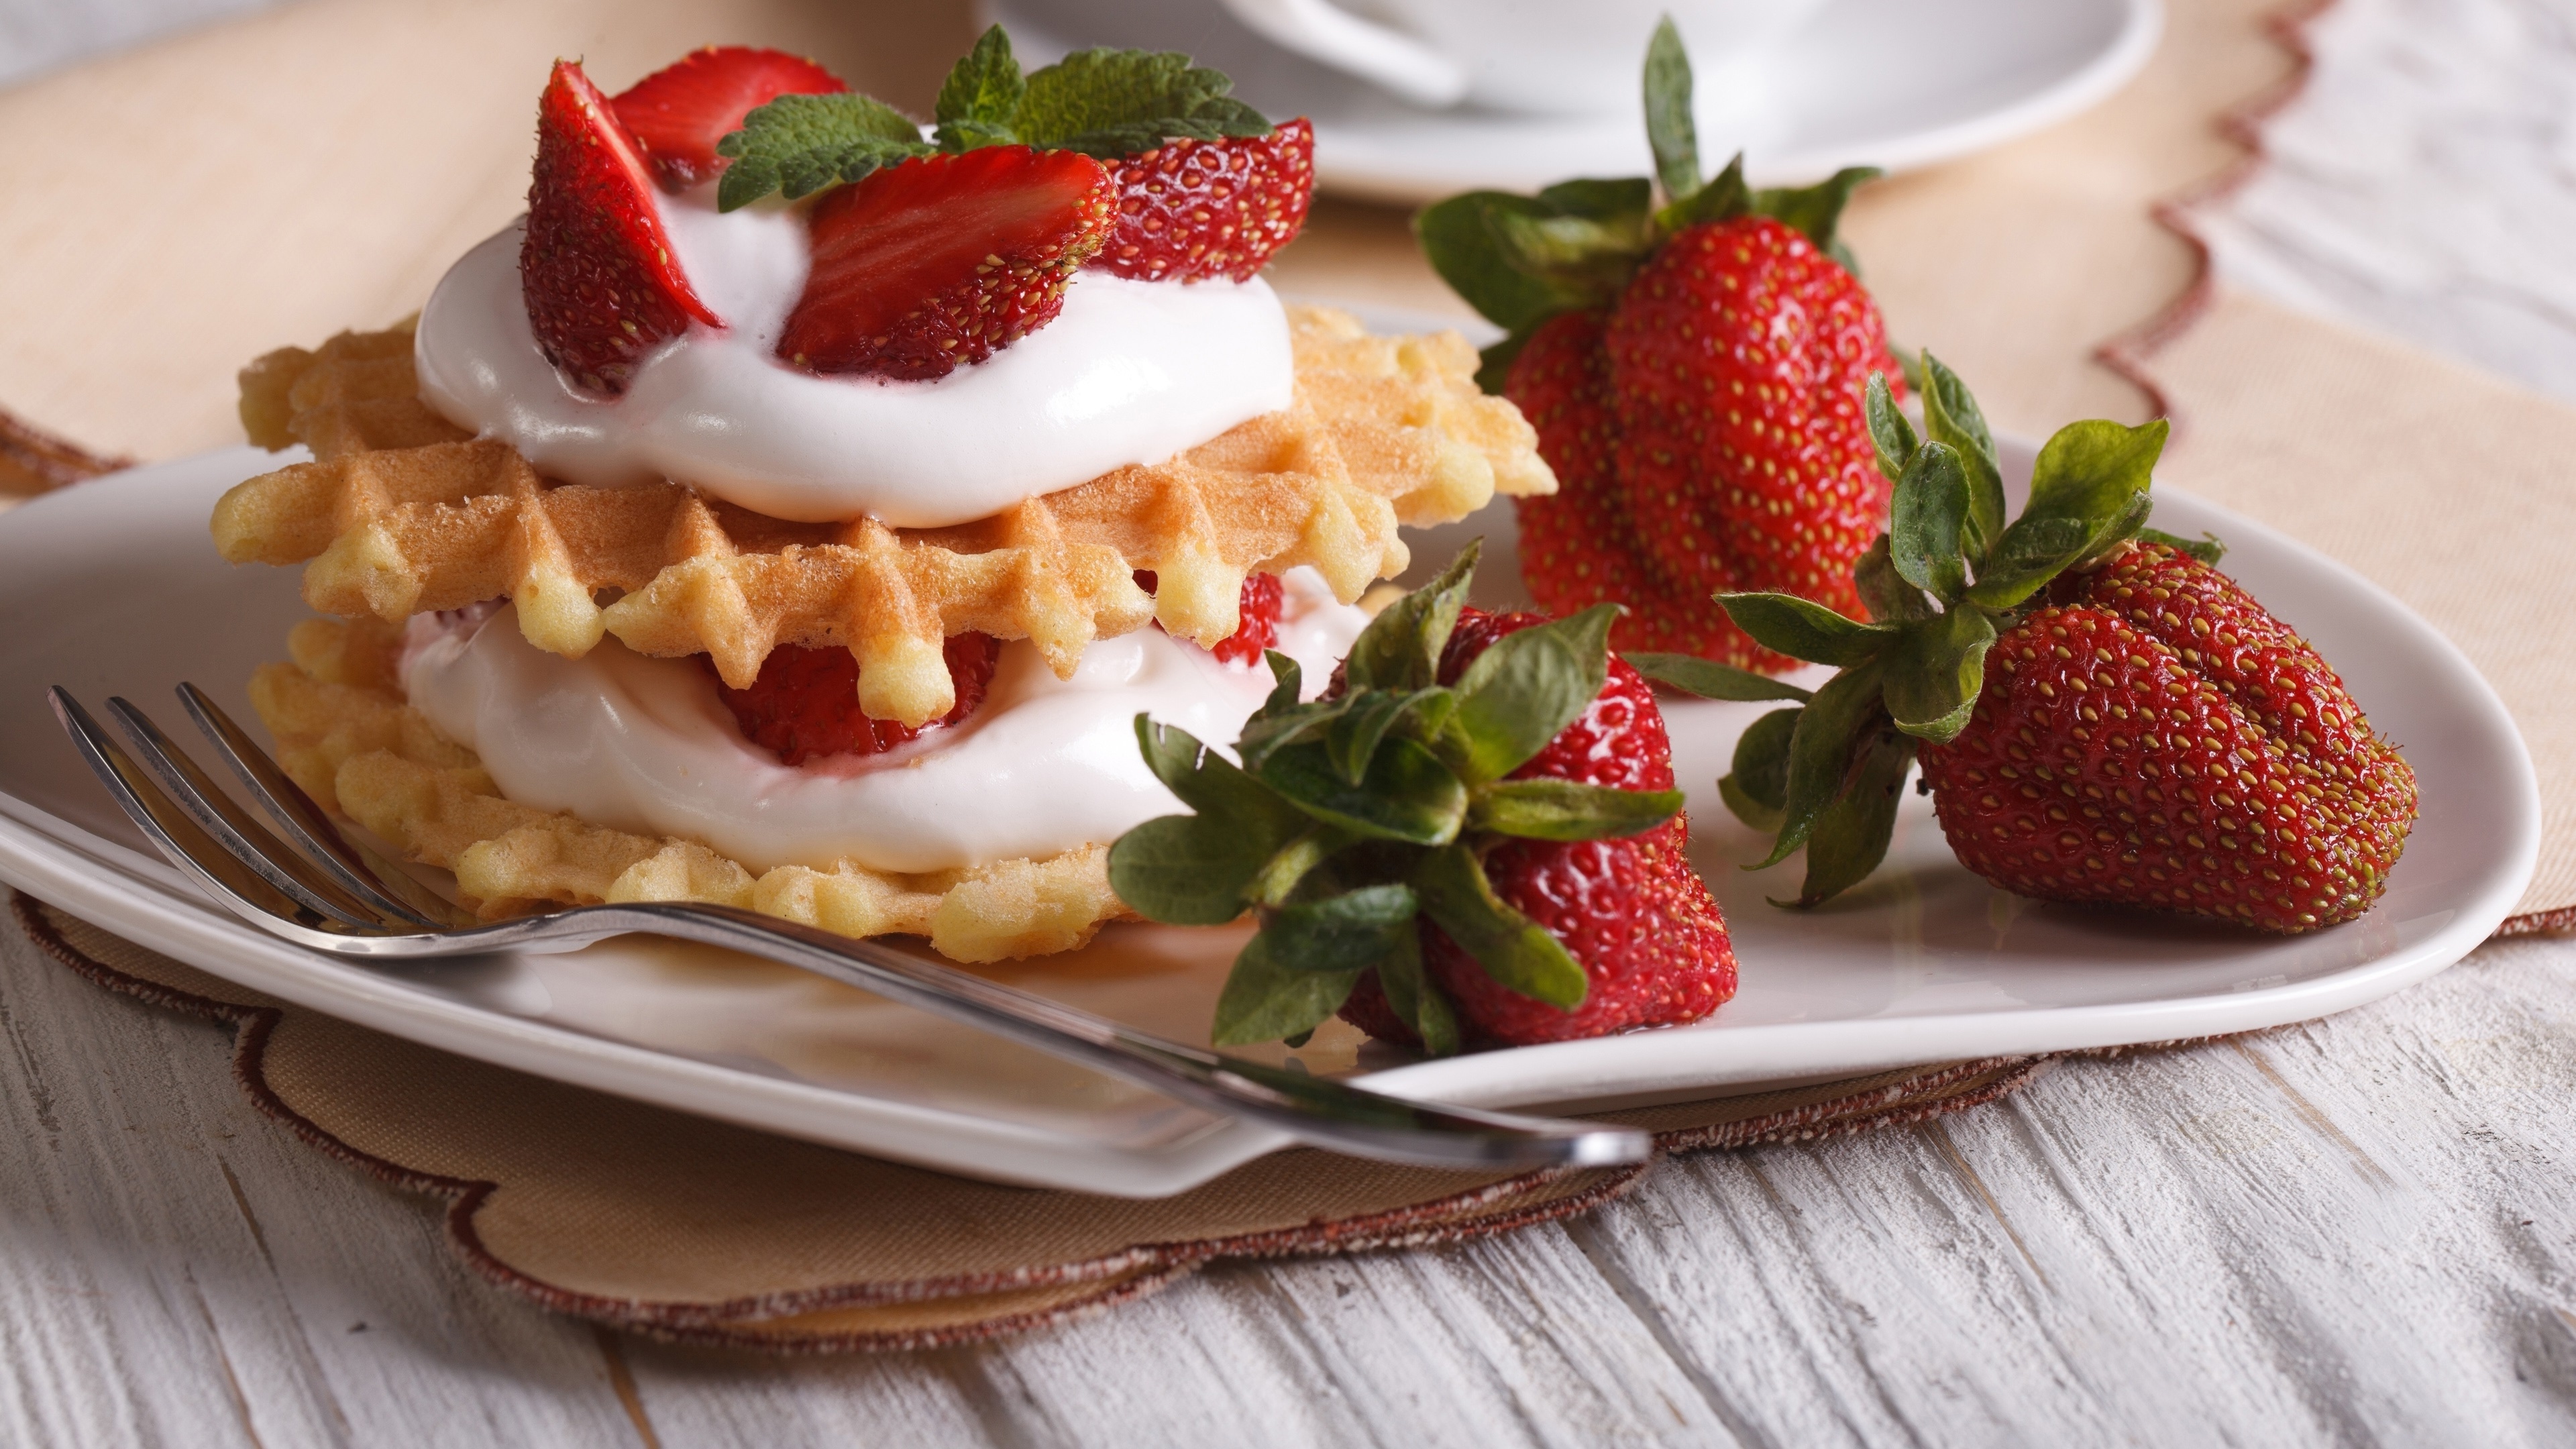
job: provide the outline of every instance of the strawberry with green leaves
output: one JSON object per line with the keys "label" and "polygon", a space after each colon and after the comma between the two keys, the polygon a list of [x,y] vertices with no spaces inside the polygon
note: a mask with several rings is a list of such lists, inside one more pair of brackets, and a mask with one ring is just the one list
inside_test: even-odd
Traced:
{"label": "strawberry with green leaves", "polygon": [[1917,759],[1946,837],[1963,865],[2003,889],[2043,899],[2124,905],[2207,916],[2278,934],[2308,931],[2359,917],[2381,894],[2417,813],[2414,775],[2395,748],[2377,736],[2326,661],[2219,570],[2216,540],[2191,543],[2148,529],[2151,477],[2167,428],[2088,420],[2061,429],[2040,451],[2024,511],[2008,523],[1993,443],[1973,398],[1947,367],[1924,355],[1926,438],[1919,439],[1878,378],[1866,401],[1880,466],[1894,482],[1892,523],[1855,571],[1866,621],[1784,594],[1728,594],[1719,601],[1749,634],[1781,653],[1842,668],[1814,693],[1696,659],[1645,661],[1658,679],[1714,698],[1799,700],[1748,728],[1720,790],[1739,817],[1778,834],[1766,866],[1806,849],[1801,906],[1818,904],[1863,879],[1884,859],[1903,781]]}
{"label": "strawberry with green leaves", "polygon": [[1252,911],[1262,927],[1240,954],[1219,1002],[1213,1037],[1220,1045],[1304,1037],[1337,1012],[1374,1034],[1443,1054],[1468,1046],[1521,1044],[1699,1019],[1733,994],[1736,968],[1719,909],[1684,857],[1688,839],[1660,712],[1643,678],[1607,650],[1610,606],[1562,620],[1482,613],[1463,604],[1477,553],[1472,547],[1435,582],[1391,605],[1363,632],[1322,698],[1304,703],[1297,665],[1279,653],[1268,655],[1279,685],[1236,742],[1237,764],[1182,732],[1138,716],[1139,743],[1156,775],[1196,814],[1147,821],[1112,847],[1109,878],[1122,899],[1148,918],[1175,924],[1224,924]]}
{"label": "strawberry with green leaves", "polygon": [[1783,591],[1854,610],[1850,571],[1883,522],[1887,499],[1861,415],[1861,393],[1872,371],[1895,373],[1882,322],[1835,230],[1850,193],[1875,171],[1854,168],[1806,190],[1751,190],[1738,158],[1714,179],[1702,180],[1691,113],[1691,72],[1676,32],[1667,21],[1651,41],[1643,80],[1657,179],[1568,181],[1528,197],[1481,191],[1445,200],[1416,218],[1421,245],[1446,282],[1510,336],[1487,351],[1482,381],[1530,415],[1561,484],[1556,497],[1520,501],[1524,577],[1535,598],[1560,612],[1611,600],[1635,606],[1615,636],[1622,647],[1664,647],[1767,671],[1790,668],[1706,601],[1713,590]]}

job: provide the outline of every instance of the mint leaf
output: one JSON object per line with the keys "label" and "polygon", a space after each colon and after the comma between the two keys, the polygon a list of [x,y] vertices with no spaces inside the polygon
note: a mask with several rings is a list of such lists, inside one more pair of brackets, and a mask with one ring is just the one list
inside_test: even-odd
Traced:
{"label": "mint leaf", "polygon": [[1255,935],[1238,956],[1217,1003],[1211,1037],[1212,1045],[1243,1045],[1302,1036],[1333,1016],[1358,981],[1359,971],[1323,972],[1298,969],[1281,962],[1273,955],[1266,931]]}
{"label": "mint leaf", "polygon": [[1668,197],[1677,201],[1693,195],[1702,187],[1693,106],[1693,77],[1686,51],[1669,14],[1660,20],[1647,47],[1643,76],[1645,123],[1658,177]]}
{"label": "mint leaf", "polygon": [[1262,761],[1259,780],[1308,815],[1367,837],[1438,846],[1454,839],[1463,823],[1468,802],[1466,788],[1445,764],[1419,743],[1399,737],[1385,740],[1374,753],[1363,780],[1355,784],[1343,778],[1321,742],[1306,742],[1277,749]]}
{"label": "mint leaf", "polygon": [[937,138],[942,148],[954,152],[988,145],[1008,144],[1018,138],[1013,124],[1027,87],[1002,26],[994,24],[982,34],[968,54],[953,67],[938,96],[934,113],[939,125]]}
{"label": "mint leaf", "polygon": [[1412,938],[1419,907],[1415,892],[1405,884],[1381,884],[1357,889],[1316,901],[1289,906],[1271,913],[1262,931],[1270,960],[1290,969],[1326,973],[1353,972],[1371,967],[1395,948],[1399,938]]}
{"label": "mint leaf", "polygon": [[1468,819],[1469,828],[1525,838],[1571,841],[1632,836],[1664,823],[1684,806],[1684,794],[1678,790],[1644,791],[1594,786],[1561,779],[1502,780],[1475,791]]}
{"label": "mint leaf", "polygon": [[1948,604],[1958,602],[1969,581],[1962,543],[1971,501],[1967,469],[1958,451],[1947,443],[1935,441],[1922,444],[1897,480],[1892,493],[1889,536],[1892,566],[1899,577]]}
{"label": "mint leaf", "polygon": [[1856,622],[1823,605],[1797,596],[1765,593],[1719,594],[1716,599],[1735,623],[1759,643],[1791,657],[1835,665],[1852,665],[1874,655],[1893,633],[1892,625]]}
{"label": "mint leaf", "polygon": [[1232,83],[1224,73],[1194,64],[1182,53],[1097,48],[1075,52],[1027,76],[1010,124],[1018,142],[1042,148],[1073,150],[1108,160],[1152,149],[1171,139],[1211,140],[1268,135],[1273,126],[1258,111],[1229,95]]}
{"label": "mint leaf", "polygon": [[1498,983],[1517,993],[1571,1011],[1589,995],[1585,970],[1553,935],[1504,902],[1494,892],[1475,854],[1464,846],[1451,845],[1429,853],[1414,870],[1413,883],[1428,915]]}
{"label": "mint leaf", "polygon": [[1455,687],[1458,702],[1442,747],[1468,785],[1499,779],[1535,755],[1590,706],[1607,680],[1607,634],[1621,609],[1602,603],[1569,618],[1514,632],[1492,643],[1461,675]]}
{"label": "mint leaf", "polygon": [[1352,691],[1376,688],[1412,691],[1436,685],[1438,662],[1465,601],[1482,550],[1481,536],[1469,542],[1435,580],[1389,604],[1359,635],[1344,662],[1345,686]]}
{"label": "mint leaf", "polygon": [[1647,679],[1706,700],[1753,701],[1780,699],[1806,700],[1811,694],[1807,690],[1770,677],[1688,654],[1655,652],[1624,653],[1621,657]]}
{"label": "mint leaf", "polygon": [[1719,781],[1722,799],[1739,819],[1756,830],[1777,831],[1781,824],[1786,803],[1790,755],[1796,727],[1804,711],[1784,708],[1766,713],[1740,736],[1732,756],[1730,773]]}
{"label": "mint leaf", "polygon": [[880,168],[933,152],[922,140],[918,125],[891,106],[855,92],[815,95],[783,95],[748,113],[740,129],[720,139],[716,153],[732,159],[718,187],[719,211],[732,211],[777,191],[792,201],[834,184],[855,181]]}

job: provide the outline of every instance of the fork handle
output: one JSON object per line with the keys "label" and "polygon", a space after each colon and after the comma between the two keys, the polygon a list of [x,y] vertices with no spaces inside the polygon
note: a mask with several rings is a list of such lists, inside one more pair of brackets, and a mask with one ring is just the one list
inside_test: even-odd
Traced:
{"label": "fork handle", "polygon": [[[695,903],[631,903],[581,908],[531,920],[547,922],[555,939],[579,917],[605,935],[639,930],[737,950],[814,973],[1019,1042],[1217,1113],[1260,1121],[1306,1144],[1374,1159],[1459,1169],[1603,1166],[1643,1161],[1652,1151],[1651,1135],[1633,1128],[1416,1103],[1293,1069],[1252,1062],[1171,1041],[893,948],[733,907]],[[513,922],[484,929],[505,933]]]}

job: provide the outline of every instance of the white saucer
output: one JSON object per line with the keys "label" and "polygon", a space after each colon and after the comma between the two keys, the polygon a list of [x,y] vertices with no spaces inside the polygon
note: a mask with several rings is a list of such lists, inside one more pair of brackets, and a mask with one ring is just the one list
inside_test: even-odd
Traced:
{"label": "white saucer", "polygon": [[[208,509],[229,483],[286,460],[240,448],[92,481],[0,515],[0,802],[0,880],[219,976],[369,1027],[517,1069],[745,1125],[978,1176],[1132,1196],[1176,1193],[1282,1144],[1270,1131],[1217,1117],[783,967],[649,938],[626,937],[581,951],[383,967],[310,955],[235,921],[153,855],[68,748],[42,697],[57,682],[97,708],[120,692],[184,732],[172,687],[194,679],[247,721],[243,682],[303,614],[294,570],[223,565],[206,535]],[[2457,650],[2383,591],[2293,541],[2185,495],[2161,493],[2156,523],[2187,536],[2211,529],[2232,545],[2227,567],[2333,660],[2377,727],[2402,744],[2421,782],[2422,814],[2383,900],[2362,920],[2307,936],[2273,939],[2191,920],[2033,904],[1994,890],[1956,864],[1924,799],[1909,795],[1879,875],[1822,911],[1791,914],[1764,899],[1795,895],[1800,859],[1758,874],[1736,868],[1762,849],[1714,797],[1737,733],[1768,706],[1676,701],[1668,710],[1678,776],[1689,791],[1695,862],[1722,900],[1742,967],[1741,994],[1705,1022],[1686,1027],[1411,1064],[1332,1023],[1295,1057],[1320,1073],[1368,1072],[1386,1091],[1486,1105],[1710,1095],[1759,1083],[1851,1075],[1925,1062],[2146,1042],[2258,1028],[2344,1010],[2422,979],[2472,950],[2515,905],[2535,865],[2541,817],[2533,767],[2500,701]],[[1217,990],[1246,930],[1114,926],[1081,952],[982,969],[1001,979],[1155,1031],[1203,1042]],[[1518,603],[1511,509],[1503,504],[1416,542],[1426,568],[1475,532],[1489,537],[1479,602]],[[2026,480],[2033,450],[2006,445],[2007,480]]]}
{"label": "white saucer", "polygon": [[[1802,184],[1855,164],[1900,171],[1972,153],[2072,116],[2108,96],[2144,66],[2162,30],[2163,0],[1832,0],[1764,66],[1765,92],[1757,98],[1700,93],[1702,154],[1711,169],[1740,147],[1756,184]],[[1010,29],[1016,51],[1033,67],[1081,43],[1181,49],[1235,77],[1236,92],[1272,116],[1307,115],[1316,123],[1318,182],[1335,193],[1414,204],[1477,187],[1526,192],[1569,177],[1651,174],[1640,110],[1596,119],[1540,119],[1472,109],[1428,113],[1259,40],[1214,3],[1157,14],[1151,34],[1059,36],[1049,0],[1002,0],[988,8]]]}

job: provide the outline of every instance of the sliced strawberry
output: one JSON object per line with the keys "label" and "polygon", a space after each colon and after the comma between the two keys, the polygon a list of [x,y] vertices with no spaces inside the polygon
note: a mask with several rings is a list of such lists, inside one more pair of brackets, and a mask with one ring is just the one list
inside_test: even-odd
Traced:
{"label": "sliced strawberry", "polygon": [[[1284,605],[1284,588],[1278,575],[1254,574],[1246,576],[1239,595],[1239,624],[1236,632],[1208,649],[1220,661],[1247,665],[1260,663],[1264,652],[1277,643]],[[1158,575],[1152,570],[1138,570],[1132,575],[1137,586],[1151,596],[1158,590]]]}
{"label": "sliced strawberry", "polygon": [[865,716],[857,701],[858,664],[846,648],[781,645],[771,650],[751,688],[736,690],[722,683],[709,660],[700,655],[718,693],[749,741],[775,753],[787,766],[836,755],[884,753],[929,731],[962,723],[981,705],[998,664],[999,641],[978,632],[948,636],[944,651],[957,702],[948,714],[918,729]]}
{"label": "sliced strawberry", "polygon": [[1266,136],[1206,141],[1177,140],[1113,163],[1112,175],[1118,188],[1118,217],[1115,232],[1090,266],[1139,280],[1248,280],[1300,231],[1310,206],[1314,181],[1312,126],[1302,117],[1281,124]]}
{"label": "sliced strawberry", "polygon": [[691,288],[670,246],[645,159],[609,104],[574,62],[558,61],[540,103],[538,144],[520,263],[524,301],[536,339],[550,362],[587,390],[613,395],[625,390],[640,359],[695,320],[710,326],[724,325]]}
{"label": "sliced strawberry", "polygon": [[647,77],[613,98],[616,114],[641,147],[662,183],[676,191],[714,178],[727,163],[714,149],[723,136],[739,129],[747,113],[781,95],[838,93],[848,86],[814,62],[776,50],[736,46],[708,46]]}
{"label": "sliced strawberry", "polygon": [[810,372],[871,374],[898,379],[932,379],[980,361],[1058,316],[1071,275],[1100,245],[1112,226],[1114,189],[1100,163],[1078,153],[1011,146],[915,158],[830,193],[812,212],[812,270],[776,351],[781,358]]}

